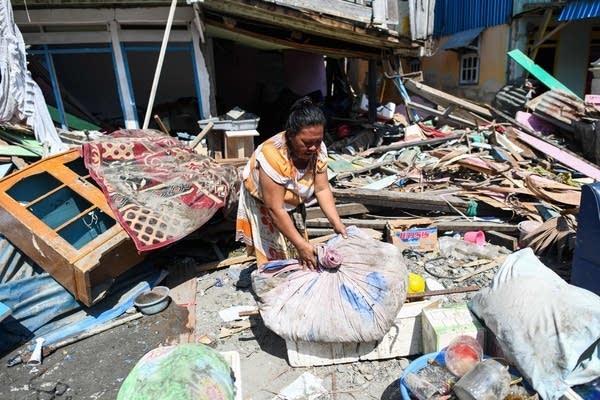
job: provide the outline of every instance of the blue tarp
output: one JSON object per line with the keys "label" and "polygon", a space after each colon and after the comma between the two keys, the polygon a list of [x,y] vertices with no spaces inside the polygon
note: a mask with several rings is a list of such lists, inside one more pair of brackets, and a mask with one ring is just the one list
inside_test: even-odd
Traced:
{"label": "blue tarp", "polygon": [[20,279],[13,279],[6,283],[0,284],[0,301],[10,308],[12,314],[0,322],[0,355],[5,354],[24,342],[43,336],[45,345],[53,344],[67,337],[81,333],[117,317],[133,306],[134,299],[142,292],[154,286],[160,274],[158,269],[148,262],[144,262],[119,277],[112,286],[109,295],[95,306],[87,307],[80,303],[47,273],[36,274]]}
{"label": "blue tarp", "polygon": [[466,47],[470,44],[480,35],[484,28],[480,27],[481,28],[477,28],[459,32],[452,35],[450,39],[440,47],[440,50],[446,50],[457,49],[462,47]]}

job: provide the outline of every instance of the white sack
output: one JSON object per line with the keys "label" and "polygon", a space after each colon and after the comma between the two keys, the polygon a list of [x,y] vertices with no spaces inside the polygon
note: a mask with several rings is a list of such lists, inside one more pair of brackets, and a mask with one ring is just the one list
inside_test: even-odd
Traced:
{"label": "white sack", "polygon": [[588,382],[600,375],[600,297],[589,291],[570,285],[539,261],[529,247],[509,255],[493,279],[491,287],[483,289],[474,297],[469,305],[471,309],[495,335],[505,356],[515,365],[544,400],[559,399],[568,387]]}
{"label": "white sack", "polygon": [[[378,341],[387,333],[406,298],[407,282],[407,271],[400,249],[390,244],[373,239],[356,227],[349,227],[347,240],[339,235],[328,242],[326,246],[338,253],[344,259],[339,269],[326,269],[319,272],[302,269],[296,260],[275,261],[274,265],[288,265],[276,272],[253,273],[253,287],[259,298],[260,313],[266,326],[285,339],[295,341],[352,343]],[[269,269],[270,262],[264,268]]]}

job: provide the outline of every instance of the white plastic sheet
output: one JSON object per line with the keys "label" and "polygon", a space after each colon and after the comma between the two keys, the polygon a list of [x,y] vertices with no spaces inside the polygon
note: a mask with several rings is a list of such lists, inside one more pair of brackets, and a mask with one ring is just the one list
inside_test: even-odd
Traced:
{"label": "white plastic sheet", "polygon": [[589,291],[570,285],[539,261],[529,247],[509,255],[494,277],[491,287],[483,289],[475,296],[469,305],[472,310],[495,335],[504,354],[520,371],[544,400],[556,400],[571,386],[588,382],[600,376],[600,297]]}
{"label": "white plastic sheet", "polygon": [[42,93],[38,85],[32,78],[27,68],[25,45],[21,34],[14,20],[10,0],[0,0],[0,122],[20,122],[24,120],[33,130],[37,140],[45,146],[47,155],[63,151],[68,148],[60,139],[49,113]]}

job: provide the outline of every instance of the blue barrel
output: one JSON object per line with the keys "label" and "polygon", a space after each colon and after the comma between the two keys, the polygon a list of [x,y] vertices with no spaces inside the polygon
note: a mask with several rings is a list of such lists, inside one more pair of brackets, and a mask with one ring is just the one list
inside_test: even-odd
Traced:
{"label": "blue barrel", "polygon": [[600,296],[600,252],[598,249],[598,242],[600,239],[600,183],[594,183],[583,186],[578,219],[578,225],[576,237],[576,245],[572,265],[571,284],[592,291]]}

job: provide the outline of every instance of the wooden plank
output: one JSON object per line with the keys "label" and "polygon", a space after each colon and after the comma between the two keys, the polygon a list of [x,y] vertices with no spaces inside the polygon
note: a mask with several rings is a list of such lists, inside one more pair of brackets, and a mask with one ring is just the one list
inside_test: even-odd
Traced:
{"label": "wooden plank", "polygon": [[548,88],[561,90],[578,98],[580,98],[566,86],[551,75],[538,65],[521,51],[518,49],[514,49],[507,53],[513,60],[547,86]]}
{"label": "wooden plank", "polygon": [[412,102],[408,102],[406,105],[409,109],[413,109],[425,111],[439,117],[441,122],[443,120],[448,120],[460,123],[461,124],[466,125],[470,127],[477,127],[476,123],[453,115],[448,113],[448,112],[452,110],[453,105],[449,106],[444,112],[439,111],[430,107],[420,104]]}
{"label": "wooden plank", "polygon": [[455,221],[451,221],[437,220],[429,218],[413,218],[409,219],[395,219],[387,221],[391,229],[413,227],[417,225],[428,226],[433,226],[437,227],[439,231],[443,232],[448,231],[463,232],[480,230],[485,231],[494,230],[492,231],[507,233],[518,233],[518,226],[515,224],[501,223],[482,221],[473,221],[475,222],[461,220]]}
{"label": "wooden plank", "polygon": [[378,49],[362,47],[360,51],[355,47],[342,48],[338,46],[326,46],[322,44],[312,44],[293,40],[293,38],[280,38],[269,35],[264,35],[251,30],[244,29],[238,26],[234,26],[224,23],[219,20],[205,19],[206,25],[210,26],[212,31],[229,31],[237,35],[241,35],[265,42],[271,45],[275,44],[284,47],[310,52],[316,52],[323,55],[339,57],[355,57],[368,59],[374,57]]}
{"label": "wooden plank", "polygon": [[486,233],[486,239],[489,243],[505,247],[506,248],[511,251],[515,251],[519,249],[518,239],[513,236],[507,235],[503,233],[491,230],[487,230]]}
{"label": "wooden plank", "polygon": [[409,79],[404,82],[408,90],[425,98],[432,102],[440,105],[446,107],[452,104],[464,109],[491,119],[493,119],[493,116],[490,110],[486,108],[461,98],[451,95],[419,82]]}
{"label": "wooden plank", "polygon": [[[389,220],[373,219],[365,219],[347,218],[343,218],[342,222],[345,226],[349,226],[353,225],[362,228],[369,228],[379,230],[384,230]],[[331,225],[326,218],[315,218],[311,219],[306,219],[306,226],[311,228],[316,227],[330,227]]]}
{"label": "wooden plank", "polygon": [[454,213],[458,210],[465,213],[468,207],[468,202],[451,195],[429,195],[425,193],[409,193],[386,190],[375,191],[362,189],[334,189],[333,192],[335,199],[342,202],[354,202],[359,201],[366,205],[378,206],[391,208],[402,209],[428,210]]}
{"label": "wooden plank", "polygon": [[464,132],[462,131],[455,131],[455,133],[442,138],[438,138],[428,139],[420,141],[401,141],[397,142],[387,145],[375,147],[366,150],[357,154],[360,156],[366,157],[373,154],[384,153],[388,151],[397,150],[408,147],[419,146],[425,146],[439,144],[444,143],[451,140],[459,139],[463,136]]}
{"label": "wooden plank", "polygon": [[[445,289],[428,291],[413,293],[407,293],[407,299],[417,299],[427,297],[437,296],[444,295],[470,292],[477,291],[481,289],[478,285],[471,285],[464,287],[458,287]],[[463,281],[459,279],[458,281]]]}
{"label": "wooden plank", "polygon": [[[396,37],[382,32],[376,35],[370,35],[368,29],[357,26],[352,20],[348,19],[344,21],[318,13],[299,10],[261,2],[226,0],[205,0],[202,4],[203,8],[227,13],[229,15],[247,18],[270,25],[274,24],[280,27],[334,39],[343,40],[352,43],[381,48],[397,47],[401,43],[410,49],[410,40],[400,37]],[[207,19],[206,24],[212,23]]]}
{"label": "wooden plank", "polygon": [[189,146],[195,151],[196,148],[199,144],[202,139],[210,132],[214,125],[214,121],[209,121],[208,123],[201,131],[192,141]]}
{"label": "wooden plank", "polygon": [[[369,209],[361,203],[346,203],[344,204],[337,204],[336,208],[340,217],[352,215],[356,215],[368,213]],[[306,219],[308,220],[317,218],[321,218],[325,217],[320,207],[311,207],[306,209]]]}
{"label": "wooden plank", "polygon": [[372,15],[372,8],[358,4],[351,3],[347,1],[333,0],[264,0],[267,2],[293,7],[300,8],[347,19],[349,18],[353,20],[365,23],[371,23]]}
{"label": "wooden plank", "polygon": [[215,261],[203,264],[196,267],[196,271],[200,272],[205,271],[209,271],[223,268],[228,267],[232,265],[245,263],[246,262],[250,262],[255,260],[255,256],[241,255],[239,256],[231,257],[227,259],[220,261]]}
{"label": "wooden plank", "polygon": [[571,168],[583,174],[596,180],[600,180],[600,169],[591,163],[572,153],[551,144],[543,140],[536,136],[514,129],[519,139],[539,151],[549,156]]}
{"label": "wooden plank", "polygon": [[188,314],[185,329],[178,337],[178,343],[196,343],[195,338],[196,314],[196,297],[198,289],[198,279],[197,281],[198,272],[195,265],[186,263],[181,264],[174,264],[169,266],[165,284],[170,288],[170,296],[173,302],[179,306],[188,309]]}
{"label": "wooden plank", "polygon": [[518,232],[518,228],[516,224],[496,223],[492,222],[480,221],[471,222],[465,221],[454,221],[452,222],[435,222],[433,225],[437,227],[439,231],[450,231],[463,232],[479,230],[486,232],[492,230],[497,232],[510,233],[514,233]]}
{"label": "wooden plank", "polygon": [[409,356],[422,353],[421,319],[420,315],[423,308],[435,302],[432,299],[418,302],[404,303],[388,333],[379,341],[364,343],[326,343],[286,341],[288,360],[291,366],[299,367],[333,365],[364,360],[375,360]]}

